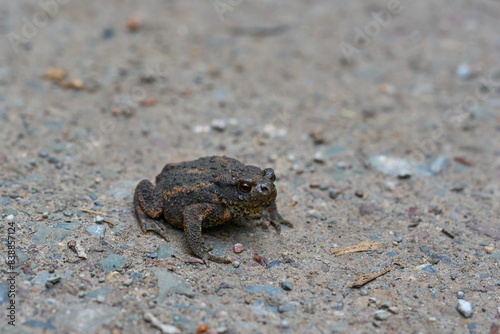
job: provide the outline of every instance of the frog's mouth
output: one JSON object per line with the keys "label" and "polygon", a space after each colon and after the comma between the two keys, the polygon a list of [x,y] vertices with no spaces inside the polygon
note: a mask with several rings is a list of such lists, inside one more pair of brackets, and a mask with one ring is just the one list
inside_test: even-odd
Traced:
{"label": "frog's mouth", "polygon": [[268,207],[274,203],[276,198],[276,194],[275,196],[270,196],[269,199],[265,200],[258,201],[256,200],[250,200],[248,201],[246,206],[251,209],[256,210],[262,210]]}

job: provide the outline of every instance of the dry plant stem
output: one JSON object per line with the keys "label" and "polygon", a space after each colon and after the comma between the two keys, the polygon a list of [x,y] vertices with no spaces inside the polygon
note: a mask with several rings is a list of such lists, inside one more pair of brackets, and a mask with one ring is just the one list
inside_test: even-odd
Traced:
{"label": "dry plant stem", "polygon": [[364,241],[355,246],[343,247],[335,248],[332,252],[337,256],[358,252],[362,252],[375,250],[383,246],[384,244],[380,242]]}
{"label": "dry plant stem", "polygon": [[381,276],[385,274],[391,270],[390,267],[386,267],[386,268],[378,272],[369,274],[364,274],[356,277],[353,281],[349,286],[350,287],[354,288],[358,288]]}
{"label": "dry plant stem", "polygon": [[[82,208],[81,211],[98,215],[103,215],[103,216],[107,215],[105,213],[91,210],[85,209]],[[108,218],[103,218],[103,221],[111,225],[116,226],[117,224],[117,223],[113,221]]]}

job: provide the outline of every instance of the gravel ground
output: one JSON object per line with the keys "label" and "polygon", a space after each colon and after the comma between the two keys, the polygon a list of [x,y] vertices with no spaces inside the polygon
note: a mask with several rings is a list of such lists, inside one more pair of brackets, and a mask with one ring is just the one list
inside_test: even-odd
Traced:
{"label": "gravel ground", "polygon": [[[493,333],[500,332],[500,230],[499,226],[500,168],[500,39],[497,34],[500,5],[494,1],[373,1],[366,3],[343,1],[93,1],[46,0],[42,1],[3,1],[0,5],[2,44],[0,52],[0,146],[1,232],[0,331],[6,333]],[[135,185],[144,178],[153,180],[166,163],[224,154],[256,166],[274,168],[278,177],[278,204],[281,214],[296,225],[277,234],[264,223],[245,221],[205,232],[205,239],[218,255],[230,255],[238,263],[199,265],[188,252],[183,232],[169,227],[169,244],[153,233],[143,234],[133,214],[132,201]],[[341,255],[339,249],[371,241],[372,250]],[[351,287],[359,275],[381,275],[360,287]],[[243,253],[234,254],[233,246],[242,243]],[[8,242],[17,257],[9,258]]]}

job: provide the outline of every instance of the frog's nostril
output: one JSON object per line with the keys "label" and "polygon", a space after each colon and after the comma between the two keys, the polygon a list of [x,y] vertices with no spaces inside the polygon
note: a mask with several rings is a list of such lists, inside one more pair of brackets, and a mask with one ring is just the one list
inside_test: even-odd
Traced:
{"label": "frog's nostril", "polygon": [[259,193],[266,195],[268,194],[270,190],[268,186],[263,184],[258,184],[260,185],[257,185],[256,189],[257,189]]}

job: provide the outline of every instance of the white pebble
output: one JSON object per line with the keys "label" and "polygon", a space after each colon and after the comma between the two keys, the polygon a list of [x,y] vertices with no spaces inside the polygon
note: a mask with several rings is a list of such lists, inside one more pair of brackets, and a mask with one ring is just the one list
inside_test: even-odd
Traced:
{"label": "white pebble", "polygon": [[471,303],[466,301],[462,299],[459,299],[457,308],[460,313],[466,318],[470,318],[472,316],[473,312],[472,306]]}

